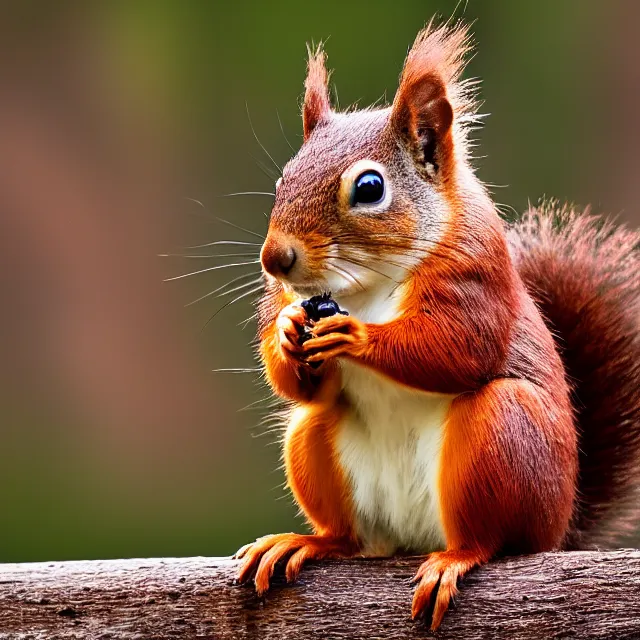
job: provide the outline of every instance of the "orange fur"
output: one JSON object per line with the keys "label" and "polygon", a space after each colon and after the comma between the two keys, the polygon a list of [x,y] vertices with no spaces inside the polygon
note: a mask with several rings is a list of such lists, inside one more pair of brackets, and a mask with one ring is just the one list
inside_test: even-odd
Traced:
{"label": "orange fur", "polygon": [[328,74],[325,64],[325,54],[320,45],[315,51],[308,49],[309,56],[307,77],[305,83],[305,95],[303,107],[303,130],[305,140],[309,137],[318,124],[329,114],[331,108],[329,100],[328,85]]}
{"label": "orange fur", "polygon": [[315,531],[319,535],[328,535],[353,540],[353,515],[349,492],[334,449],[335,433],[341,418],[341,412],[335,408],[337,389],[332,399],[328,394],[319,402],[315,403],[305,410],[301,420],[290,426],[285,439],[284,456],[288,484]]}
{"label": "orange fur", "polygon": [[[552,396],[552,392],[544,391],[529,382],[512,379],[498,379],[473,394],[460,395],[452,404],[445,431],[440,482],[441,507],[448,548],[454,550],[468,549],[478,552],[481,557],[491,558],[498,550],[517,549],[524,553],[559,548],[571,517],[576,473],[576,440],[570,407]],[[561,386],[565,384],[561,376],[556,382]],[[489,521],[483,516],[490,511],[492,515]],[[519,461],[517,470],[512,466],[515,460]]]}
{"label": "orange fur", "polygon": [[236,556],[244,559],[238,579],[242,582],[255,574],[254,580],[258,593],[266,591],[276,563],[290,555],[285,572],[289,582],[294,580],[304,562],[314,559],[350,556],[357,552],[358,547],[352,524],[353,516],[350,495],[334,449],[335,433],[340,421],[340,412],[335,410],[335,404],[338,394],[337,375],[335,371],[330,374],[301,415],[290,424],[285,438],[284,457],[288,485],[314,531],[314,535],[286,534],[268,536],[242,548]]}

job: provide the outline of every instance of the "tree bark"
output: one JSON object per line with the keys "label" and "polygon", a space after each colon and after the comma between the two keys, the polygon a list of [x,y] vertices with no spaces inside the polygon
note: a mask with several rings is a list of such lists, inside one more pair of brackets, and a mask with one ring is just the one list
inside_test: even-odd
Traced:
{"label": "tree bark", "polygon": [[236,585],[237,562],[226,558],[146,559],[0,565],[0,638],[89,638],[93,639],[236,638],[310,639],[317,638],[365,639],[448,638],[536,639],[545,638],[611,639],[640,638],[640,550],[618,550],[606,552],[548,553],[500,560],[473,571],[460,583],[460,592],[436,635],[431,633],[423,621],[410,621],[411,589],[410,579],[421,562],[419,558],[361,559],[319,563],[305,568],[295,586],[283,586],[282,576],[276,576],[271,592],[259,599],[251,587]]}

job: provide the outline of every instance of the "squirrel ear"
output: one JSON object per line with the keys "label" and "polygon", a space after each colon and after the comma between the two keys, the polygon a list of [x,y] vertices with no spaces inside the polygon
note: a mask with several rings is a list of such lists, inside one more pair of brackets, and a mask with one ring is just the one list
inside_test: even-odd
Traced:
{"label": "squirrel ear", "polygon": [[304,140],[307,140],[317,125],[327,118],[331,111],[328,86],[329,75],[325,65],[326,56],[320,44],[314,52],[308,45],[308,70],[305,82],[305,94],[303,108],[303,124]]}
{"label": "squirrel ear", "polygon": [[452,158],[453,138],[451,131],[457,109],[455,99],[461,97],[457,81],[462,71],[464,56],[470,47],[467,29],[462,24],[455,27],[443,26],[434,29],[430,23],[418,36],[407,57],[392,108],[391,121],[396,131],[415,148],[418,162],[424,165],[430,174],[435,173]]}

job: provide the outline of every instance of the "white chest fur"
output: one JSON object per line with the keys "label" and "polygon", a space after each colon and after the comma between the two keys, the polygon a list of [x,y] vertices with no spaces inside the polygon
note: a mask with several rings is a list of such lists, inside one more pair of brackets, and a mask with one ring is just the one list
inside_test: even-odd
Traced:
{"label": "white chest fur", "polygon": [[[388,555],[400,550],[424,553],[444,547],[444,537],[440,513],[438,485],[444,421],[454,396],[431,394],[403,386],[369,368],[341,358],[343,398],[348,408],[340,426],[337,441],[339,459],[351,485],[354,504],[357,533],[368,555]],[[399,266],[406,263],[406,257],[375,263],[375,270],[360,269],[357,274],[359,281],[367,283],[366,290],[353,292],[348,298],[336,297],[341,306],[364,322],[380,324],[390,322],[399,317],[404,286],[409,271]],[[375,274],[381,272],[387,273],[373,282]]]}
{"label": "white chest fur", "polygon": [[344,394],[350,408],[341,425],[337,445],[341,464],[350,481],[356,514],[357,532],[365,547],[365,552],[372,555],[388,555],[400,549],[423,553],[444,547],[444,539],[439,508],[438,482],[443,425],[452,397],[411,390],[371,370],[350,362],[342,362]]}

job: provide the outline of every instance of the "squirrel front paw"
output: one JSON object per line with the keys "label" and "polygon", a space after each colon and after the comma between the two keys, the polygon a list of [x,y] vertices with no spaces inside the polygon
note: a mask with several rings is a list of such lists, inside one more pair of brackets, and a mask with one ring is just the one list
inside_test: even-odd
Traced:
{"label": "squirrel front paw", "polygon": [[367,344],[367,329],[365,324],[352,316],[338,314],[330,317],[320,319],[313,326],[312,331],[313,337],[305,342],[302,346],[305,361],[309,363],[319,362],[339,356],[346,356],[359,357],[365,351]]}

